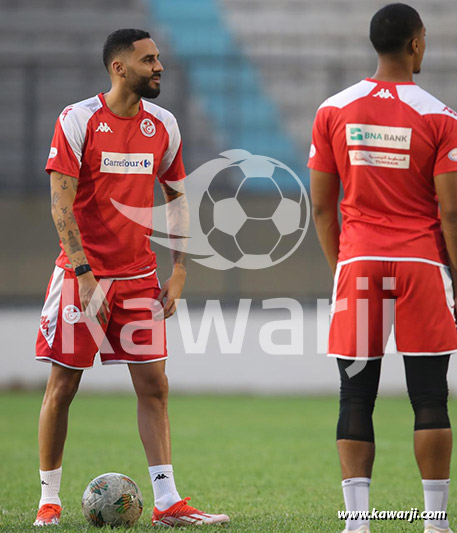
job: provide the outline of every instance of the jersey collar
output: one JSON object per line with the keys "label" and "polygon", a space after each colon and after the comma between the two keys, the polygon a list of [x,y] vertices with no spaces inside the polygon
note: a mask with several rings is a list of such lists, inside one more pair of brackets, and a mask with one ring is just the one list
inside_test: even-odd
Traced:
{"label": "jersey collar", "polygon": [[104,109],[110,114],[117,119],[122,120],[135,120],[137,119],[143,114],[144,108],[142,99],[140,99],[140,108],[137,114],[132,117],[123,117],[118,115],[111,111],[109,107],[107,106],[105,98],[103,93],[98,93],[98,97],[101,102]]}

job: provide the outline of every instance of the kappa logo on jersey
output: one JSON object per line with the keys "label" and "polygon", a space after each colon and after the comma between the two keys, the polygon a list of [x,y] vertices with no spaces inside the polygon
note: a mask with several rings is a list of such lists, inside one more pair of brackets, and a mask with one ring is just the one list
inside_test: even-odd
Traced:
{"label": "kappa logo on jersey", "polygon": [[151,137],[155,135],[156,131],[156,128],[154,122],[150,119],[146,118],[141,122],[140,127],[141,132],[147,137]]}
{"label": "kappa logo on jersey", "polygon": [[148,153],[128,153],[106,152],[102,152],[100,171],[105,173],[126,174],[153,174],[153,168],[154,154]]}
{"label": "kappa logo on jersey", "polygon": [[363,165],[368,166],[380,167],[396,169],[408,169],[410,166],[410,156],[407,154],[400,154],[396,153],[372,151],[354,150],[350,150],[349,154],[351,165],[359,166]]}
{"label": "kappa logo on jersey", "polygon": [[453,116],[457,118],[457,112],[447,106],[445,106],[442,111],[445,112],[446,112]]}
{"label": "kappa logo on jersey", "polygon": [[109,133],[107,132],[113,133],[113,132],[106,122],[100,122],[100,123],[96,130],[94,131],[96,132]]}
{"label": "kappa logo on jersey", "polygon": [[393,127],[364,124],[346,124],[346,138],[348,146],[355,145],[361,145],[377,147],[393,148],[406,150],[410,148],[412,132],[412,128]]}
{"label": "kappa logo on jersey", "polygon": [[61,114],[62,121],[64,121],[66,118],[68,114],[73,108],[73,106],[69,106],[65,108]]}
{"label": "kappa logo on jersey", "polygon": [[378,97],[383,99],[387,99],[392,98],[390,99],[395,99],[395,98],[392,94],[389,89],[387,89],[381,88],[377,93],[372,96],[374,97]]}

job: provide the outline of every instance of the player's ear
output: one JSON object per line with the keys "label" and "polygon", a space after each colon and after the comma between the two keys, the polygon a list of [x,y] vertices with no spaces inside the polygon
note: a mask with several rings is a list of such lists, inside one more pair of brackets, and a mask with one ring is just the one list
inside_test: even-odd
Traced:
{"label": "player's ear", "polygon": [[417,38],[414,38],[407,42],[405,49],[407,54],[410,55],[415,55],[413,54],[417,53]]}
{"label": "player's ear", "polygon": [[125,77],[125,68],[124,64],[120,61],[116,60],[112,62],[111,66],[111,70],[113,74],[121,77]]}

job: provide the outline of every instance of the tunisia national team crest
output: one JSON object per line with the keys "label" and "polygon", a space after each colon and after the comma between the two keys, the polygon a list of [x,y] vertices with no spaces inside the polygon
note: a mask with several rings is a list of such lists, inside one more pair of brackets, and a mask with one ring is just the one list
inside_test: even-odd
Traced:
{"label": "tunisia national team crest", "polygon": [[62,316],[64,321],[69,324],[74,324],[78,322],[80,320],[81,316],[81,311],[76,306],[72,305],[68,305],[63,309],[62,314]]}
{"label": "tunisia national team crest", "polygon": [[141,122],[140,127],[141,131],[146,137],[150,137],[154,136],[156,132],[156,128],[154,122],[150,119],[146,118]]}

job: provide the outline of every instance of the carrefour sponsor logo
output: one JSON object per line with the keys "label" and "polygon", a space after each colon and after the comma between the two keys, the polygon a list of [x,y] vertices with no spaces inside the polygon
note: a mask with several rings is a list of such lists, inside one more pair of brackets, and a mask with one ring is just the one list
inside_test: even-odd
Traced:
{"label": "carrefour sponsor logo", "polygon": [[153,174],[153,169],[154,155],[150,153],[128,153],[106,152],[102,152],[101,159],[100,171],[105,173],[126,174]]}
{"label": "carrefour sponsor logo", "polygon": [[412,130],[411,128],[393,127],[364,124],[346,124],[346,135],[347,145],[361,145],[377,147],[382,147],[400,149],[410,149]]}
{"label": "carrefour sponsor logo", "polygon": [[360,165],[396,169],[408,169],[410,166],[410,155],[406,154],[386,152],[375,151],[349,150],[349,156],[351,165],[360,166]]}

